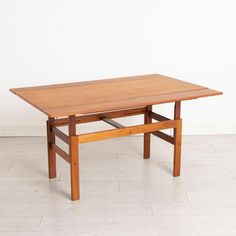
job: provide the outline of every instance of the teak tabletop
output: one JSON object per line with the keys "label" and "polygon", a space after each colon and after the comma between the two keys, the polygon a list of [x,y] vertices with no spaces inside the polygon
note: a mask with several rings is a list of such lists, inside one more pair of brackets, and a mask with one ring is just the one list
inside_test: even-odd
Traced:
{"label": "teak tabletop", "polygon": [[136,76],[112,79],[82,82],[43,86],[11,89],[11,91],[41,111],[50,117],[55,117],[73,115],[80,114],[78,115],[124,109],[143,106],[186,100],[202,97],[217,95],[222,93],[202,86],[156,74]]}
{"label": "teak tabletop", "polygon": [[[48,116],[47,125],[48,165],[49,178],[56,178],[56,154],[61,157],[70,164],[71,188],[71,200],[80,200],[79,162],[79,146],[84,143],[101,140],[126,136],[136,134],[144,133],[143,152],[143,159],[150,159],[150,137],[153,135],[175,146],[174,147],[173,172],[174,177],[180,176],[181,158],[182,127],[181,110],[181,101],[222,94],[221,92],[198,85],[157,74],[147,75],[82,82],[22,88],[11,89],[11,91],[44,113]],[[108,130],[77,135],[75,125],[94,121],[103,121],[116,128]],[[155,113],[152,109],[153,105],[160,104],[174,102],[174,118],[170,119],[162,115]],[[144,114],[144,124],[126,127],[111,119]],[[66,152],[57,145],[56,141],[56,137],[69,145],[69,153]],[[66,134],[59,129],[60,126],[68,126],[68,134]],[[173,135],[168,135],[160,130],[173,129]]]}

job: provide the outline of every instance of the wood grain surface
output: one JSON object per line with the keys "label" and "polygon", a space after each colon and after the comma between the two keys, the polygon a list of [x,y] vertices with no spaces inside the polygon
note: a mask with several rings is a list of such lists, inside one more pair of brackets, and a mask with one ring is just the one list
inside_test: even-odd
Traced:
{"label": "wood grain surface", "polygon": [[50,117],[57,117],[73,115],[77,114],[81,115],[123,109],[173,102],[198,98],[222,94],[223,93],[208,88],[157,74],[153,74],[149,75],[145,75],[111,79],[62,84],[31,87],[10,89],[10,91],[17,95]]}

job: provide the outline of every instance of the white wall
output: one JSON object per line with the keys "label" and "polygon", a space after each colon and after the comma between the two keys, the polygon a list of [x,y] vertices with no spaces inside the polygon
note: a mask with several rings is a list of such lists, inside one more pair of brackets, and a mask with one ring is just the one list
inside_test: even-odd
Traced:
{"label": "white wall", "polygon": [[[104,78],[151,73],[158,73],[175,77],[223,91],[223,96],[214,97],[184,102],[182,108],[185,128],[184,132],[189,134],[236,133],[236,101],[235,97],[236,61],[235,1],[200,0],[196,1],[190,0],[169,1],[151,0],[98,0],[42,0],[38,1],[22,0],[0,0],[0,135],[31,135],[44,134],[43,126],[47,117],[9,92],[9,88]],[[173,106],[161,106],[157,110],[168,113]]]}

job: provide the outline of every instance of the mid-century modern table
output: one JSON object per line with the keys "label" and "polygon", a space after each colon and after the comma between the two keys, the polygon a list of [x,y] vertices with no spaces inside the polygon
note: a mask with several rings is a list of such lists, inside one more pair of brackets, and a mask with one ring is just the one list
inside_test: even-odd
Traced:
{"label": "mid-century modern table", "polygon": [[[111,79],[71,83],[32,87],[10,89],[10,91],[17,95],[47,115],[48,164],[49,178],[56,178],[56,153],[70,164],[71,186],[71,200],[80,200],[79,173],[79,145],[88,142],[137,134],[144,133],[144,159],[150,159],[150,134],[158,137],[174,145],[173,177],[180,176],[181,154],[182,124],[182,120],[180,115],[181,101],[222,94],[223,93],[208,88],[157,74],[145,75]],[[76,135],[76,124],[86,123],[96,121],[103,121],[118,129],[108,130]],[[170,119],[163,116],[152,111],[152,105],[160,104],[174,102],[174,118]],[[144,114],[144,124],[140,125],[125,127],[111,119]],[[69,153],[67,153],[56,144],[55,137],[57,137],[69,145]],[[159,130],[169,129],[174,128],[173,137]],[[62,132],[58,127],[68,125],[68,135]],[[152,122],[154,120],[158,122]]]}

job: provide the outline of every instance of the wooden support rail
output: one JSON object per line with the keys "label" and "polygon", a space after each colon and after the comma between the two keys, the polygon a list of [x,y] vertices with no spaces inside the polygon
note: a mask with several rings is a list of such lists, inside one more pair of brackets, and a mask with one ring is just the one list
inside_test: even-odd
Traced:
{"label": "wooden support rail", "polygon": [[[145,113],[145,107],[139,107],[141,108],[136,108],[124,110],[115,111],[103,113],[94,114],[88,115],[76,116],[75,119],[76,124],[81,123],[85,123],[90,122],[99,121],[104,117],[109,118],[109,119],[122,117],[133,116],[143,114]],[[68,125],[68,118],[59,118],[54,120],[52,125],[57,126],[63,126]]]}
{"label": "wooden support rail", "polygon": [[70,158],[69,154],[68,154],[63,150],[55,144],[52,144],[52,149],[60,156],[66,161],[69,163],[70,163]]}
{"label": "wooden support rail", "polygon": [[151,111],[149,111],[150,115],[151,118],[156,120],[159,121],[166,121],[170,120],[170,119],[166,117],[159,114],[155,113]]}
{"label": "wooden support rail", "polygon": [[114,127],[119,128],[123,128],[126,127],[122,125],[115,121],[108,118],[103,118],[100,120],[102,120],[107,123],[113,126]]}
{"label": "wooden support rail", "polygon": [[172,144],[174,144],[174,137],[171,136],[166,134],[166,133],[159,131],[153,131],[155,132],[150,132],[157,137],[158,137]]}
{"label": "wooden support rail", "polygon": [[109,130],[97,132],[92,133],[82,134],[78,136],[78,142],[80,143],[84,143],[106,139],[119,137],[132,135],[142,133],[152,132],[158,130],[164,129],[173,128],[177,127],[179,121],[177,120],[170,120],[168,121],[159,122],[148,124],[140,125],[122,128],[113,130]]}
{"label": "wooden support rail", "polygon": [[60,130],[54,126],[52,128],[52,133],[62,140],[66,143],[69,144],[69,136],[68,136],[65,134]]}

